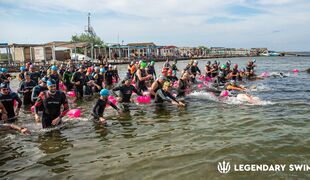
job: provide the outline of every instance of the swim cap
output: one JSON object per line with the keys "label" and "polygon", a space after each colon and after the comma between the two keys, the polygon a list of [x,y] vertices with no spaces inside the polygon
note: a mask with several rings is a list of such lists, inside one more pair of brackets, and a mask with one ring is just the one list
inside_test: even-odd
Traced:
{"label": "swim cap", "polygon": [[140,67],[141,69],[147,67],[147,64],[145,62],[141,62]]}
{"label": "swim cap", "polygon": [[198,64],[198,61],[196,60],[195,59],[194,64]]}
{"label": "swim cap", "polygon": [[47,77],[43,77],[41,80],[42,82],[47,83],[48,79]]}
{"label": "swim cap", "polygon": [[223,75],[225,74],[221,71],[220,70],[218,76],[221,77],[225,76]]}
{"label": "swim cap", "polygon": [[102,89],[100,92],[100,96],[108,96],[110,94],[108,89]]}
{"label": "swim cap", "polygon": [[25,71],[25,67],[23,66],[21,66],[20,69],[20,71]]}
{"label": "swim cap", "polygon": [[234,68],[238,68],[238,64],[234,64]]}
{"label": "swim cap", "polygon": [[49,79],[47,82],[47,86],[49,86],[56,85],[56,81],[52,79]]}
{"label": "swim cap", "polygon": [[104,73],[105,71],[104,67],[103,69],[102,67],[100,70],[101,73]]}
{"label": "swim cap", "polygon": [[91,73],[92,72],[92,68],[90,66],[87,70],[88,73]]}
{"label": "swim cap", "polygon": [[100,70],[100,67],[97,66],[93,69],[96,71]]}
{"label": "swim cap", "polygon": [[6,68],[2,68],[1,71],[5,73],[8,71]]}
{"label": "swim cap", "polygon": [[32,65],[30,65],[29,68],[32,69],[35,67]]}
{"label": "swim cap", "polygon": [[57,68],[54,64],[52,67],[51,65],[51,70],[56,71],[57,71]]}
{"label": "swim cap", "polygon": [[156,63],[153,61],[152,60],[150,64],[153,65]]}
{"label": "swim cap", "polygon": [[9,86],[7,83],[1,83],[0,86],[1,90],[3,88],[7,88],[8,90]]}
{"label": "swim cap", "polygon": [[170,82],[166,81],[166,83],[165,81],[163,86],[169,87],[170,86]]}
{"label": "swim cap", "polygon": [[228,67],[224,64],[222,64],[221,68],[226,69]]}

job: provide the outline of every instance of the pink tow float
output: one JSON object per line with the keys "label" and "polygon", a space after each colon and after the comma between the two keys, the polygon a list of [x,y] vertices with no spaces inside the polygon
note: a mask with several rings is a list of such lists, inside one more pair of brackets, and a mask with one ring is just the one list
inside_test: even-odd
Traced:
{"label": "pink tow float", "polygon": [[63,83],[61,82],[59,82],[59,89],[63,91],[67,90],[66,89]]}
{"label": "pink tow float", "polygon": [[81,116],[81,110],[79,109],[72,109],[67,112],[67,116],[70,118],[77,118]]}
{"label": "pink tow float", "polygon": [[202,81],[206,78],[205,77],[204,75],[200,75],[200,77],[198,79]]}
{"label": "pink tow float", "polygon": [[297,73],[300,71],[298,69],[294,69],[293,71],[292,69],[292,72]]}
{"label": "pink tow float", "polygon": [[142,103],[147,104],[151,102],[151,97],[149,96],[138,96],[137,98],[137,102],[140,103]]}
{"label": "pink tow float", "polygon": [[70,97],[76,97],[76,95],[75,91],[70,91],[66,93],[68,94],[67,95]]}
{"label": "pink tow float", "polygon": [[199,84],[196,86],[200,89],[203,88],[203,84]]}
{"label": "pink tow float", "polygon": [[[117,102],[116,100],[113,96],[109,96],[108,99],[108,100],[114,104],[115,106]],[[110,107],[110,105],[108,104],[105,106]]]}
{"label": "pink tow float", "polygon": [[227,97],[229,94],[230,93],[226,90],[225,90],[221,92],[220,96],[223,97]]}
{"label": "pink tow float", "polygon": [[263,72],[261,75],[261,77],[269,77],[270,76],[268,72]]}

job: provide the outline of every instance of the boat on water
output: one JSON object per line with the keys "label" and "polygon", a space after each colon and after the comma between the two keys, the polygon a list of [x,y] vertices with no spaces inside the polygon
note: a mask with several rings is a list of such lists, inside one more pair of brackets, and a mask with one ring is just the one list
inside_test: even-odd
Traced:
{"label": "boat on water", "polygon": [[274,51],[266,51],[262,53],[261,56],[281,56],[281,54]]}

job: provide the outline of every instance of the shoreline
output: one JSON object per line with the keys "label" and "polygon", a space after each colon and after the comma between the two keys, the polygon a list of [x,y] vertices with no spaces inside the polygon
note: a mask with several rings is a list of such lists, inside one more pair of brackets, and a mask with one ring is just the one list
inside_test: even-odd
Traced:
{"label": "shoreline", "polygon": [[[220,55],[211,55],[213,56],[194,57],[185,57],[173,58],[175,57],[161,58],[154,59],[148,58],[149,59],[140,58],[134,59],[137,60],[146,60],[147,62],[153,60],[156,62],[163,62],[167,60],[167,59],[171,60],[184,61],[194,59],[194,60],[205,59],[217,59],[224,58],[222,59],[229,58],[240,58],[245,57],[249,58],[262,57],[260,56],[240,56]],[[7,68],[9,73],[15,73],[21,71],[19,70],[20,66],[24,65],[26,63],[14,63],[14,65],[12,65],[5,63],[1,63],[1,68]],[[46,67],[56,63],[57,64],[65,63],[69,61],[50,61],[46,63],[34,63],[35,68],[42,66]],[[109,63],[113,65],[119,65],[128,64],[133,60],[128,61],[127,59],[121,59],[117,60],[108,60],[108,64]],[[95,64],[99,66],[101,63],[98,61],[100,60],[94,60],[98,62],[91,63],[93,62],[89,62],[92,64]],[[81,61],[77,61],[79,62],[74,62],[75,64],[83,62]],[[104,63],[107,61],[103,61]],[[274,56],[277,57],[279,56]]]}

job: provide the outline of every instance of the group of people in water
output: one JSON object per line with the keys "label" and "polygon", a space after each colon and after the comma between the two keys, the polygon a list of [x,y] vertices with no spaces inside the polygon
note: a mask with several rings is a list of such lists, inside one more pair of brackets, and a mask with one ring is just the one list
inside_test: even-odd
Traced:
{"label": "group of people in water", "polygon": [[[106,123],[104,116],[105,108],[109,105],[121,114],[122,111],[122,104],[129,104],[136,101],[131,94],[135,93],[139,96],[150,97],[156,105],[161,105],[166,102],[182,107],[186,106],[185,98],[197,85],[199,79],[208,80],[211,86],[207,87],[206,90],[212,92],[219,97],[222,90],[235,91],[246,91],[245,87],[239,85],[245,78],[249,79],[258,77],[254,74],[255,61],[249,60],[245,69],[240,70],[238,64],[232,65],[231,61],[221,64],[215,60],[212,64],[209,60],[202,71],[198,66],[198,60],[190,60],[184,69],[178,69],[176,60],[172,61],[168,60],[163,64],[160,75],[156,74],[155,61],[148,62],[141,60],[139,61],[133,61],[128,65],[126,74],[123,79],[120,78],[117,67],[107,63],[98,66],[85,63],[75,64],[72,60],[65,64],[36,68],[30,63],[26,63],[25,66],[20,67],[20,73],[16,76],[11,75],[6,68],[0,68],[0,117],[2,122],[0,126],[7,127],[17,130],[25,134],[31,134],[28,129],[14,124],[18,117],[22,105],[29,108],[33,105],[35,121],[42,124],[42,128],[50,128],[59,125],[69,109],[68,97],[67,92],[71,91],[75,92],[77,98],[99,94],[99,97],[92,109],[91,113],[93,117],[102,123]],[[16,78],[19,80],[19,87],[16,93],[10,88],[10,82]],[[109,100],[109,96],[115,96],[119,106]],[[172,89],[176,94],[172,93]]]}

